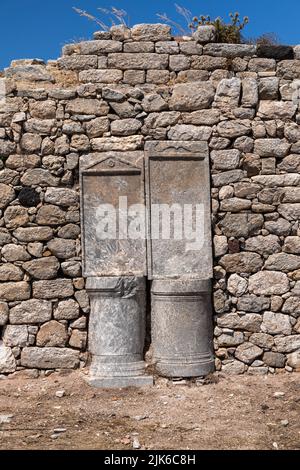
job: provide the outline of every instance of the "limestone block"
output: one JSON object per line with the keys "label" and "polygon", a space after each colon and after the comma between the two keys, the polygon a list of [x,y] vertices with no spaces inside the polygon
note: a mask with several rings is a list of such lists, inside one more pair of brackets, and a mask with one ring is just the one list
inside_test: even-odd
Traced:
{"label": "limestone block", "polygon": [[65,56],[59,59],[58,60],[58,66],[62,69],[73,70],[78,71],[92,69],[96,69],[98,65],[98,59],[97,55],[83,55],[75,54],[71,56]]}
{"label": "limestone block", "polygon": [[127,118],[129,119],[116,120],[111,123],[111,131],[112,135],[121,136],[127,136],[136,134],[142,126],[142,124],[139,120],[131,118]]}
{"label": "limestone block", "polygon": [[264,363],[268,365],[270,367],[279,368],[283,368],[285,365],[286,359],[285,355],[281,354],[282,353],[267,352],[265,354],[264,352],[263,359]]}
{"label": "limestone block", "polygon": [[223,173],[216,174],[212,176],[213,186],[215,187],[219,187],[227,185],[231,183],[234,183],[239,181],[243,179],[244,175],[244,171],[236,169],[238,170],[232,170],[221,172]]}
{"label": "limestone block", "polygon": [[246,135],[250,133],[251,129],[250,121],[246,120],[237,120],[233,121],[224,121],[218,124],[217,129],[218,132],[221,137],[231,138],[235,138],[241,136]]}
{"label": "limestone block", "polygon": [[107,40],[103,39],[104,40],[84,41],[74,44],[67,45],[63,47],[63,55],[79,54],[80,55],[101,55],[106,53],[117,52],[122,50],[122,42],[118,41],[111,40]]}
{"label": "limestone block", "polygon": [[[128,42],[124,44],[124,53],[145,53],[154,52],[154,42],[150,41],[145,41],[141,42],[137,41],[132,41],[134,42]],[[156,52],[166,53],[167,48],[168,50],[168,45],[167,45],[165,49],[164,50],[163,44],[165,44],[165,42],[157,42],[156,45]],[[176,45],[178,43],[172,41],[171,44],[175,44]],[[166,45],[170,43],[166,42]]]}
{"label": "limestone block", "polygon": [[256,107],[256,106],[258,102],[258,89],[257,80],[254,78],[249,78],[242,80],[242,106],[249,107]]}
{"label": "limestone block", "polygon": [[195,41],[203,44],[211,42],[214,42],[216,37],[216,30],[214,26],[212,25],[199,25],[197,29],[193,34],[193,38]]}
{"label": "limestone block", "polygon": [[207,55],[203,55],[199,56],[197,55],[192,57],[192,69],[201,70],[212,71],[220,69],[227,69],[227,58],[223,57],[214,57]]}
{"label": "limestone block", "polygon": [[244,330],[250,332],[259,332],[262,321],[262,316],[258,314],[254,314],[254,313],[242,315],[240,316],[234,313],[229,313],[217,318],[217,325],[221,328],[226,328],[240,330]]}
{"label": "limestone block", "polygon": [[246,292],[248,283],[246,282],[248,281],[237,274],[231,274],[228,280],[227,287],[227,288],[230,293],[236,297],[238,297],[242,295]]}
{"label": "limestone block", "polygon": [[133,54],[127,53],[113,53],[108,55],[108,65],[111,70],[113,68],[123,70],[137,70],[160,69],[164,69],[168,68],[168,61],[169,57],[167,54],[145,53],[137,53]]}
{"label": "limestone block", "polygon": [[141,148],[143,140],[142,136],[135,136],[121,137],[123,138],[112,136],[114,137],[110,137],[96,138],[91,140],[92,149],[95,151],[104,152],[115,151],[120,152],[129,151],[133,151]]}
{"label": "limestone block", "polygon": [[279,220],[273,221],[266,221],[265,223],[265,227],[269,232],[278,236],[285,236],[289,235],[291,228],[291,224],[286,220],[282,218],[277,219]]}
{"label": "limestone block", "polygon": [[[240,44],[217,44],[208,44],[204,46],[203,53],[210,56],[217,57],[224,57],[231,58],[242,57],[253,56],[256,52],[256,45]],[[212,41],[205,41],[208,42],[214,42]]]}
{"label": "limestone block", "polygon": [[105,132],[109,131],[110,125],[110,124],[109,120],[105,117],[99,117],[97,118],[92,120],[86,123],[86,131],[89,138],[91,138],[102,137]]}
{"label": "limestone block", "polygon": [[285,101],[287,102],[276,101],[262,100],[259,106],[257,115],[263,119],[292,119],[295,114],[297,110],[297,106],[291,102]]}
{"label": "limestone block", "polygon": [[50,205],[45,205],[40,208],[36,216],[36,223],[40,225],[53,226],[63,224],[65,221],[65,215],[64,211],[59,208],[59,207],[55,205],[49,204]]}
{"label": "limestone block", "polygon": [[31,276],[36,279],[54,279],[57,275],[60,265],[56,257],[50,256],[51,257],[46,257],[39,259],[37,259],[23,263],[22,267]]}
{"label": "limestone block", "polygon": [[265,333],[255,333],[251,335],[250,339],[251,343],[255,344],[263,349],[270,349],[273,347],[274,343],[274,339],[272,336]]}
{"label": "limestone block", "polygon": [[239,360],[249,365],[256,359],[262,355],[263,351],[262,349],[255,345],[246,342],[238,346],[235,352],[235,357]]}
{"label": "limestone block", "polygon": [[9,263],[2,263],[0,266],[0,280],[1,282],[10,281],[19,281],[23,280],[24,274],[22,270],[17,266],[13,264]]}
{"label": "limestone block", "polygon": [[171,71],[175,71],[178,72],[184,70],[186,70],[190,68],[190,58],[185,55],[181,54],[177,55],[171,55],[169,61],[169,67]]}
{"label": "limestone block", "polygon": [[276,77],[267,77],[263,78],[260,78],[259,83],[258,81],[259,91],[259,98],[262,100],[277,100],[278,96],[279,86],[279,79]]}
{"label": "limestone block", "polygon": [[108,105],[103,101],[95,99],[87,98],[78,98],[74,100],[71,100],[67,103],[66,110],[67,113],[76,114],[83,114],[99,116],[106,115],[109,109]]}
{"label": "limestone block", "polygon": [[256,252],[262,255],[271,255],[280,251],[281,251],[281,247],[279,238],[275,235],[270,235],[264,236],[258,235],[260,236],[248,238],[245,242],[245,251],[251,251]]}
{"label": "limestone block", "polygon": [[6,347],[24,347],[27,345],[28,339],[28,327],[24,325],[7,325],[5,328],[3,337],[3,341]]}
{"label": "limestone block", "polygon": [[253,58],[249,60],[248,69],[253,72],[266,72],[275,71],[276,67],[276,60],[272,58]]}
{"label": "limestone block", "polygon": [[264,220],[262,215],[258,214],[226,214],[224,218],[219,225],[222,229],[223,233],[228,237],[246,237],[250,235],[262,227]]}
{"label": "limestone block", "polygon": [[76,256],[76,243],[74,240],[61,238],[54,238],[48,242],[47,246],[53,255],[60,259],[68,259],[73,257]]}
{"label": "limestone block", "polygon": [[278,169],[281,170],[285,171],[289,173],[299,173],[300,169],[300,155],[295,154],[291,154],[284,158],[278,165]]}
{"label": "limestone block", "polygon": [[51,302],[40,300],[32,299],[20,303],[14,307],[10,309],[9,319],[11,324],[27,324],[42,323],[50,320],[52,312],[52,306]]}
{"label": "limestone block", "polygon": [[[25,153],[32,153],[39,152],[41,147],[42,139],[40,135],[36,135],[32,133],[24,133],[21,138],[20,144],[22,149]],[[9,153],[13,153],[13,148],[12,149]]]}
{"label": "limestone block", "polygon": [[171,27],[167,25],[157,23],[159,24],[138,24],[134,26],[131,30],[131,36],[133,40],[140,41],[169,41],[171,38]]}
{"label": "limestone block", "polygon": [[41,65],[37,64],[38,65],[19,65],[6,69],[5,74],[6,78],[12,78],[18,80],[24,80],[36,82],[49,82],[53,81],[53,77],[46,69],[45,65]]}
{"label": "limestone block", "polygon": [[259,295],[281,295],[289,291],[289,281],[287,275],[283,273],[276,271],[261,271],[250,276],[249,281],[249,292]]}
{"label": "limestone block", "polygon": [[[120,82],[123,77],[123,72],[117,68],[112,68],[108,69],[86,70],[79,72],[79,80],[84,83],[113,83]],[[103,115],[104,113],[99,114]]]}
{"label": "limestone block", "polygon": [[229,198],[222,201],[221,202],[220,206],[220,210],[226,212],[232,212],[232,213],[236,212],[240,212],[251,208],[251,201],[250,201],[246,199],[238,198],[232,197],[234,198]]}
{"label": "limestone block", "polygon": [[45,195],[45,199],[44,199],[46,203],[53,204],[60,206],[66,206],[66,207],[74,205],[79,202],[79,197],[78,193],[74,190],[67,188],[47,188]]}
{"label": "limestone block", "polygon": [[216,105],[220,107],[227,106],[237,107],[239,103],[241,90],[241,80],[238,78],[233,78],[229,79],[221,79],[217,87],[216,93],[215,100]]}
{"label": "limestone block", "polygon": [[11,301],[26,300],[30,298],[31,288],[30,290],[30,285],[29,283],[24,281],[19,281],[21,282],[5,282],[0,284],[0,296],[1,300],[7,301]]}
{"label": "limestone block", "polygon": [[289,316],[280,313],[266,312],[263,315],[263,322],[261,328],[264,333],[272,334],[274,335],[279,334],[290,335],[292,331],[291,322],[290,324]]}
{"label": "limestone block", "polygon": [[300,298],[295,296],[291,296],[286,300],[282,309],[282,312],[291,314],[296,317],[300,316]]}
{"label": "limestone block", "polygon": [[168,135],[169,140],[181,141],[190,140],[195,141],[199,140],[200,141],[207,141],[211,137],[212,131],[211,127],[205,126],[198,126],[182,124],[177,124],[169,130]]}
{"label": "limestone block", "polygon": [[0,372],[1,374],[6,373],[13,373],[16,369],[16,361],[14,356],[11,350],[11,348],[5,346],[1,340],[0,345]]}
{"label": "limestone block", "polygon": [[[155,44],[155,52],[159,53],[168,54],[178,54],[179,52],[179,46],[178,42],[174,41],[157,41]],[[142,43],[138,43],[142,45],[146,43],[144,42]],[[142,51],[145,52],[149,52],[147,51]],[[138,51],[133,51],[136,52]],[[153,51],[148,51],[151,52]]]}
{"label": "limestone block", "polygon": [[52,319],[51,321],[42,325],[37,335],[36,342],[37,347],[65,347],[68,337],[66,326]]}
{"label": "limestone block", "polygon": [[240,273],[252,273],[258,271],[262,267],[263,263],[259,254],[253,253],[241,252],[243,253],[237,253],[224,255],[219,262],[221,266],[225,268],[227,272]]}
{"label": "limestone block", "polygon": [[73,282],[69,279],[58,278],[60,279],[49,280],[33,281],[33,296],[38,299],[49,299],[71,297],[74,293]]}
{"label": "limestone block", "polygon": [[220,114],[219,110],[213,109],[204,109],[202,110],[194,111],[192,112],[182,113],[181,117],[184,124],[204,125],[211,126],[218,123],[220,120]]}
{"label": "limestone block", "polygon": [[213,101],[215,92],[213,87],[210,83],[200,82],[193,82],[195,83],[183,84],[178,84],[174,86],[172,95],[169,104],[170,109],[180,111],[192,111],[200,109],[208,108]]}
{"label": "limestone block", "polygon": [[295,221],[299,220],[300,216],[300,203],[296,203],[292,204],[283,204],[279,205],[278,210],[279,214],[285,218],[286,219],[292,221],[296,220]]}
{"label": "limestone block", "polygon": [[233,360],[223,365],[222,366],[222,372],[229,375],[239,375],[244,373],[246,368],[245,364],[244,363],[237,360]]}
{"label": "limestone block", "polygon": [[274,338],[275,346],[277,352],[284,353],[292,353],[290,352],[298,351],[300,347],[300,335],[290,335],[292,336],[287,336],[281,337],[279,336]]}
{"label": "limestone block", "polygon": [[278,76],[287,80],[300,79],[300,60],[284,60],[280,62],[279,62],[278,66],[277,71]]}
{"label": "limestone block", "polygon": [[265,269],[275,271],[288,272],[293,271],[300,268],[300,256],[294,254],[284,253],[277,253],[268,257],[265,264]]}
{"label": "limestone block", "polygon": [[5,326],[8,320],[9,312],[8,304],[5,302],[0,302],[0,326]]}
{"label": "limestone block", "polygon": [[77,302],[73,299],[70,299],[59,302],[57,307],[54,311],[54,318],[57,320],[70,320],[77,319],[79,316],[79,306]]}
{"label": "limestone block", "polygon": [[4,209],[15,197],[15,193],[14,189],[10,186],[5,184],[0,183],[0,209]]}
{"label": "limestone block", "polygon": [[49,227],[18,227],[13,233],[14,237],[18,240],[22,242],[26,242],[43,241],[47,241],[51,239],[53,235],[53,230]]}
{"label": "limestone block", "polygon": [[237,309],[240,311],[253,312],[258,313],[265,310],[269,308],[270,304],[270,302],[269,298],[262,296],[257,296],[255,295],[252,294],[248,295],[244,295],[238,298],[237,305]]}
{"label": "limestone block", "polygon": [[21,179],[21,182],[26,186],[38,185],[41,186],[58,186],[60,179],[52,175],[49,171],[41,168],[33,168],[35,169],[30,169],[25,172]]}

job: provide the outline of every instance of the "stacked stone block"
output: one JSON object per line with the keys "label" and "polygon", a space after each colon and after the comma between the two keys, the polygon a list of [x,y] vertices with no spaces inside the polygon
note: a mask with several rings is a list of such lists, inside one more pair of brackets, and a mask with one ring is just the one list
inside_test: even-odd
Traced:
{"label": "stacked stone block", "polygon": [[62,57],[56,61],[25,60],[13,62],[5,72],[7,98],[0,106],[0,307],[0,373],[8,374],[27,368],[35,371],[60,368],[74,368],[86,364],[87,318],[89,307],[84,280],[81,276],[81,252],[78,169],[80,155],[98,152],[142,150],[146,140],[180,140],[208,142],[210,150],[212,187],[212,227],[214,239],[214,288],[216,369],[226,373],[262,373],[300,369],[300,173],[300,123],[299,103],[300,57],[299,48],[203,43],[199,34],[192,38],[173,39],[167,25],[137,25],[131,29],[115,26],[108,32],[96,32],[94,40],[64,46]]}

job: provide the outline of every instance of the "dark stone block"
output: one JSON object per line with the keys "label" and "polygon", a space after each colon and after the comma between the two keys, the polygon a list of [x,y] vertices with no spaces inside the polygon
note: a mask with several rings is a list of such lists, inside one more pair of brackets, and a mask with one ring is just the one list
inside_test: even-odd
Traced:
{"label": "dark stone block", "polygon": [[271,58],[279,60],[287,60],[294,59],[294,52],[292,47],[290,46],[278,45],[258,45],[257,48],[257,56],[263,58]]}
{"label": "dark stone block", "polygon": [[18,198],[21,204],[25,207],[36,207],[40,202],[40,196],[35,189],[27,188],[23,188],[20,192],[18,196]]}

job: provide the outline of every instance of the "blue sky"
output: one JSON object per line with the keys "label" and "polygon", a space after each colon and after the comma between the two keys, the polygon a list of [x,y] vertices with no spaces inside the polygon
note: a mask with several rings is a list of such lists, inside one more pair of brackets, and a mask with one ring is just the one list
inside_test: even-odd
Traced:
{"label": "blue sky", "polygon": [[[143,22],[159,22],[155,13],[166,13],[176,19],[180,20],[180,16],[176,15],[173,0],[107,0],[1,0],[0,9],[0,41],[2,46],[0,50],[0,70],[8,66],[13,59],[28,58],[54,59],[60,56],[61,47],[66,43],[83,38],[87,39],[91,38],[93,31],[99,29],[96,24],[78,16],[71,8],[74,6],[96,14],[98,7],[108,7],[112,5],[124,9],[129,12],[131,25]],[[245,31],[246,36],[257,36],[265,32],[276,32],[283,44],[300,44],[300,30],[299,26],[300,12],[300,0],[294,0],[178,0],[177,3],[190,9],[194,15],[209,14],[213,17],[220,16],[226,17],[230,11],[238,11],[243,15],[250,16],[250,23]]]}

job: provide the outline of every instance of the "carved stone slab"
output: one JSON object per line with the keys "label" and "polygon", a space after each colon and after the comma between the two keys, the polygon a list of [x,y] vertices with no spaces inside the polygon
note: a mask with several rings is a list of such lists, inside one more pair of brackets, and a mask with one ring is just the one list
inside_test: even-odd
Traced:
{"label": "carved stone slab", "polygon": [[[144,238],[133,239],[128,232],[128,227],[135,217],[129,214],[126,219],[126,210],[136,204],[144,204],[144,152],[135,152],[106,152],[87,155],[82,156],[80,162],[81,206],[81,217],[83,256],[83,275],[87,277],[92,276],[108,276],[131,275],[140,276],[146,274],[146,243]],[[123,221],[120,225],[120,200]],[[108,232],[109,228],[110,232],[103,236],[103,232]],[[111,231],[115,226],[115,233]],[[115,207],[115,216],[113,211]]]}
{"label": "carved stone slab", "polygon": [[[145,144],[146,170],[146,189],[147,207],[150,208],[148,220],[148,277],[152,279],[173,277],[207,279],[212,277],[211,211],[210,200],[209,152],[207,142],[154,142],[150,141]],[[168,221],[165,215],[168,207],[170,211],[170,238],[165,231]],[[164,214],[158,221],[159,205],[166,205],[163,210]]]}

